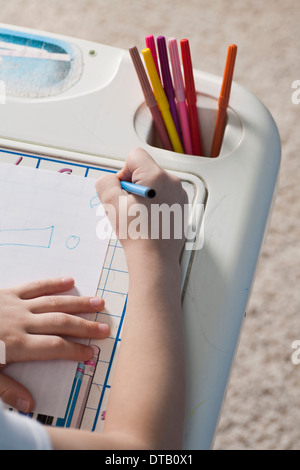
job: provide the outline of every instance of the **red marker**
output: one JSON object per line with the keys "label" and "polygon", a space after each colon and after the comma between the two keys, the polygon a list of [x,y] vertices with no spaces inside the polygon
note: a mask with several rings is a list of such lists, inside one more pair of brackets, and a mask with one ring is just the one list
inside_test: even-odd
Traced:
{"label": "red marker", "polygon": [[198,156],[202,155],[202,149],[200,133],[200,128],[197,109],[197,99],[194,80],[192,64],[189,43],[188,39],[183,39],[180,41],[182,60],[185,83],[185,90],[188,107],[188,113],[189,117],[191,134],[193,150],[194,154]]}

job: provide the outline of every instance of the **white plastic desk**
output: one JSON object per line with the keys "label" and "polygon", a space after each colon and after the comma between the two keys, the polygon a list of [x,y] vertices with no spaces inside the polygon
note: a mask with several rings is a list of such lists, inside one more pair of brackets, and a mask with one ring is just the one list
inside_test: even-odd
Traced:
{"label": "white plastic desk", "polygon": [[[130,149],[143,146],[162,167],[178,174],[192,189],[194,203],[205,203],[205,209],[201,227],[203,240],[201,249],[185,253],[182,261],[183,283],[183,308],[187,374],[187,395],[184,449],[208,449],[212,446],[254,278],[255,271],[273,200],[280,163],[281,147],[277,128],[269,112],[257,98],[233,82],[226,130],[220,156],[214,159],[178,154],[160,148],[155,131],[128,51],[76,39],[53,35],[5,25],[0,26],[27,37],[42,36],[43,40],[69,46],[74,67],[63,81],[43,90],[26,87],[21,78],[17,84],[6,83],[6,105],[0,105],[1,124],[0,143],[2,149],[26,154],[45,155],[54,161],[73,162],[94,167],[121,168]],[[195,70],[195,81],[198,94],[198,106],[205,156],[209,153],[216,115],[218,97],[222,78]]]}

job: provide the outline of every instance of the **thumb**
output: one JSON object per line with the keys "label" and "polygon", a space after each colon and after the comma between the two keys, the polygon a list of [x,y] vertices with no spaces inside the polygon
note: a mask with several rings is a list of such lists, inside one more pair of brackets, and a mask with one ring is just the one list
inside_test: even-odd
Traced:
{"label": "thumb", "polygon": [[28,413],[33,409],[34,405],[34,401],[31,395],[27,389],[23,386],[10,377],[4,374],[1,370],[4,367],[0,367],[0,397],[3,402],[24,413]]}

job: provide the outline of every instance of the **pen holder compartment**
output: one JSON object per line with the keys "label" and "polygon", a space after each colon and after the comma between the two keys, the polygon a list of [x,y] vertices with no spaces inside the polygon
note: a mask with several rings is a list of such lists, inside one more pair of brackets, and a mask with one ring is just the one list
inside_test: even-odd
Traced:
{"label": "pen holder compartment", "polygon": [[[218,107],[218,100],[212,96],[198,93],[197,96],[197,107],[203,154],[201,157],[209,157],[213,139]],[[135,130],[142,142],[154,147],[163,149],[160,138],[147,105],[144,102],[137,110],[135,114],[134,121]],[[233,151],[238,146],[242,136],[242,124],[237,114],[229,107],[227,110],[227,121],[220,156],[221,157]]]}

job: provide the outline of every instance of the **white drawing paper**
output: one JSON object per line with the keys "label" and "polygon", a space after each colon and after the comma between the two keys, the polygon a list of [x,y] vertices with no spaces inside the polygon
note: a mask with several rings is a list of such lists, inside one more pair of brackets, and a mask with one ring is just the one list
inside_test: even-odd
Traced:
{"label": "white drawing paper", "polygon": [[[97,225],[101,220],[97,210],[95,184],[95,179],[82,177],[50,171],[29,168],[6,164],[0,165],[0,288],[13,286],[33,280],[62,276],[72,276],[75,280],[75,287],[72,294],[95,296],[109,241],[110,232],[96,234]],[[3,371],[26,386],[34,396],[37,411],[42,414],[63,417],[77,366],[73,361],[50,361],[9,364]]]}

